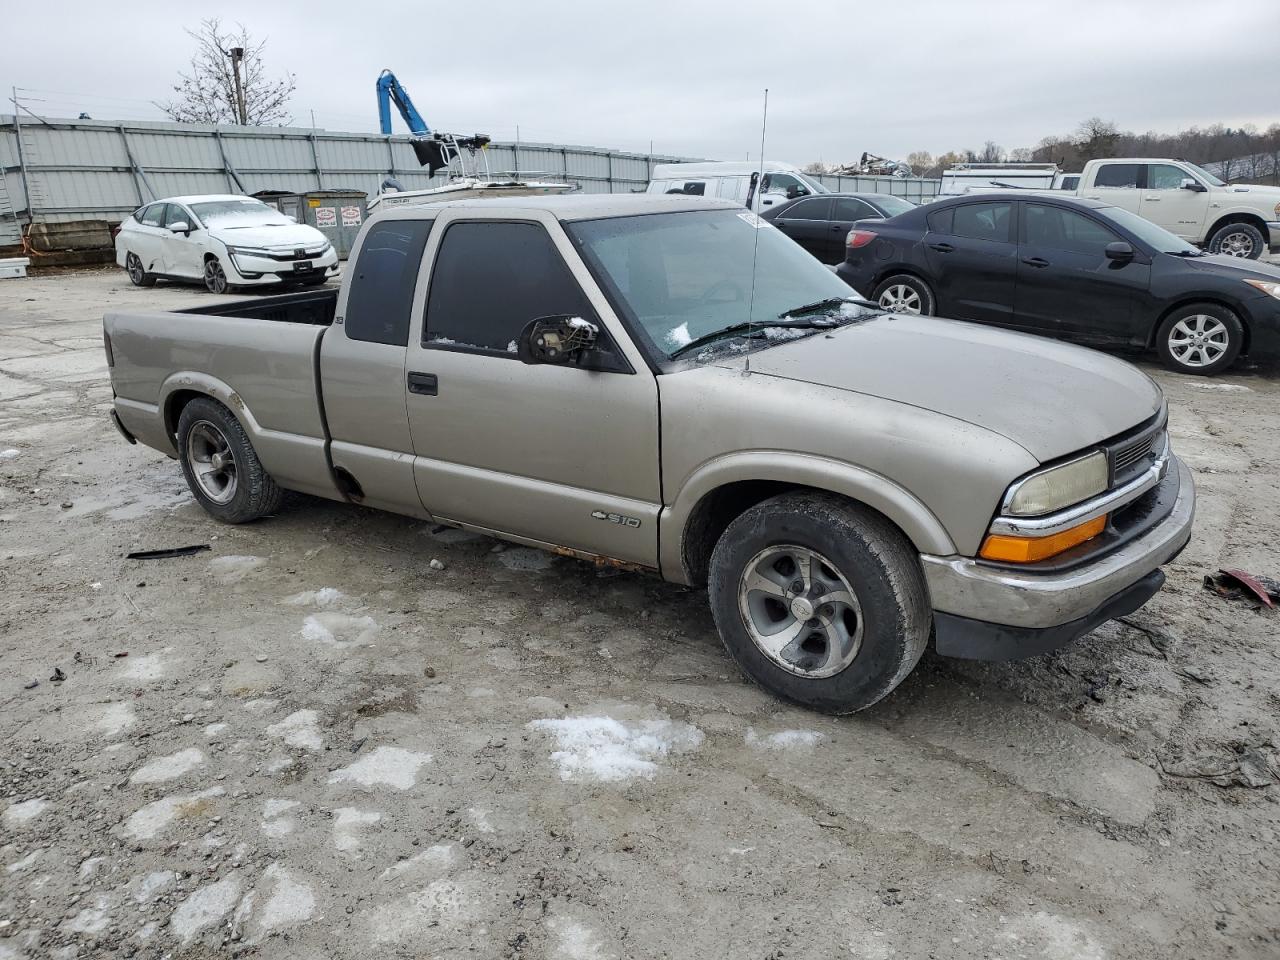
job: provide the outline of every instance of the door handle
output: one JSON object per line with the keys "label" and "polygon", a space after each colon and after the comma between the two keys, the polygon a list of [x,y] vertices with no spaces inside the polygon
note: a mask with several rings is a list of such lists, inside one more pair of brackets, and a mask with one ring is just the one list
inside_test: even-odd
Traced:
{"label": "door handle", "polygon": [[407,377],[407,385],[409,393],[431,396],[438,396],[438,377],[434,374],[415,372],[408,372]]}
{"label": "door handle", "polygon": [[850,227],[837,224],[830,227],[831,232],[847,231],[851,228]]}
{"label": "door handle", "polygon": [[1143,198],[1144,202],[1156,202],[1162,199],[1158,196],[1147,196]]}
{"label": "door handle", "polygon": [[1022,258],[1023,263],[1036,268],[1042,268],[1050,265],[1049,261],[1039,257]]}
{"label": "door handle", "polygon": [[952,252],[955,248],[951,244],[943,242],[933,243],[929,244],[930,248],[938,252],[945,253]]}

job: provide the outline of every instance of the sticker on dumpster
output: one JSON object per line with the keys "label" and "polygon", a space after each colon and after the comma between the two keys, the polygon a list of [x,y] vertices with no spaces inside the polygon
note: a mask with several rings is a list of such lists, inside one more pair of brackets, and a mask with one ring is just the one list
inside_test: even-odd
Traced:
{"label": "sticker on dumpster", "polygon": [[317,208],[321,206],[321,200],[317,198],[308,198],[308,205],[312,208]]}
{"label": "sticker on dumpster", "polygon": [[315,223],[318,228],[337,228],[337,212],[335,208],[330,206],[315,208]]}
{"label": "sticker on dumpster", "polygon": [[360,207],[355,205],[341,206],[341,222],[343,227],[352,227],[359,226],[362,220]]}

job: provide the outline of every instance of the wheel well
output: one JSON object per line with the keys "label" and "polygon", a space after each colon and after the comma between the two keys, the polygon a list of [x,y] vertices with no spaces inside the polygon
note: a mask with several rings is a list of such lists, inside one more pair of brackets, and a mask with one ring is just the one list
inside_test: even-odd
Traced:
{"label": "wheel well", "polygon": [[[779,481],[749,480],[726,484],[707,493],[694,508],[685,524],[682,542],[682,562],[693,586],[704,586],[707,580],[712,552],[726,529],[740,515],[760,502],[786,492],[800,491],[833,492],[818,487]],[[858,501],[846,498],[868,510],[874,509]]]}
{"label": "wheel well", "polygon": [[1156,338],[1160,328],[1168,317],[1177,311],[1196,304],[1205,304],[1215,306],[1230,311],[1240,321],[1243,332],[1243,343],[1241,349],[1241,355],[1247,355],[1251,340],[1251,333],[1247,317],[1239,310],[1231,304],[1208,297],[1195,297],[1182,300],[1170,306],[1159,315],[1153,325],[1148,336],[1147,347],[1153,349],[1156,345]]}
{"label": "wheel well", "polygon": [[1224,216],[1214,223],[1211,229],[1206,232],[1205,237],[1206,243],[1218,230],[1232,223],[1246,223],[1255,227],[1262,232],[1265,241],[1269,238],[1265,220],[1260,215],[1244,213],[1236,213]]}
{"label": "wheel well", "polygon": [[179,390],[171,394],[166,401],[164,421],[167,435],[176,439],[177,433],[177,426],[183,410],[188,403],[197,398],[206,397],[207,394],[191,390]]}
{"label": "wheel well", "polygon": [[873,290],[867,296],[874,296],[874,289],[890,277],[900,275],[910,276],[922,283],[932,292],[933,288],[931,283],[914,268],[893,267],[883,270],[875,275]]}
{"label": "wheel well", "polygon": [[217,258],[215,253],[206,251],[203,257],[203,262],[207,262],[211,260],[216,260]]}

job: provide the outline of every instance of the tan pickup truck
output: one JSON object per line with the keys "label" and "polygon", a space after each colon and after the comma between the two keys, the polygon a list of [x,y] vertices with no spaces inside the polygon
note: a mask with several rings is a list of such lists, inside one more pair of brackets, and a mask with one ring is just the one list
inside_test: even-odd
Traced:
{"label": "tan pickup truck", "polygon": [[937,318],[893,315],[853,299],[842,281],[767,223],[728,202],[687,198],[583,196],[469,201],[389,210],[366,223],[338,289],[172,312],[111,312],[103,319],[116,422],[123,434],[179,459],[195,498],[216,518],[237,524],[273,513],[284,488],[359,503],[708,588],[714,618],[727,649],[750,677],[780,696],[829,712],[854,711],[879,701],[910,673],[932,636],[943,655],[999,659],[1043,653],[1143,604],[1164,582],[1161,569],[1189,540],[1195,498],[1190,473],[1170,451],[1162,393],[1149,378],[1125,362],[1082,348]]}

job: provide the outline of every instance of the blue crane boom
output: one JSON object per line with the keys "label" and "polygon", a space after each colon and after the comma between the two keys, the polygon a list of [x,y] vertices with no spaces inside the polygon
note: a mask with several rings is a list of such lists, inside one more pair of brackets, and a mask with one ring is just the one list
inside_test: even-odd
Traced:
{"label": "blue crane boom", "polygon": [[379,76],[376,84],[381,132],[385,136],[392,134],[392,125],[390,106],[393,101],[410,131],[416,137],[430,136],[431,130],[417,110],[407,92],[390,69],[384,69]]}

